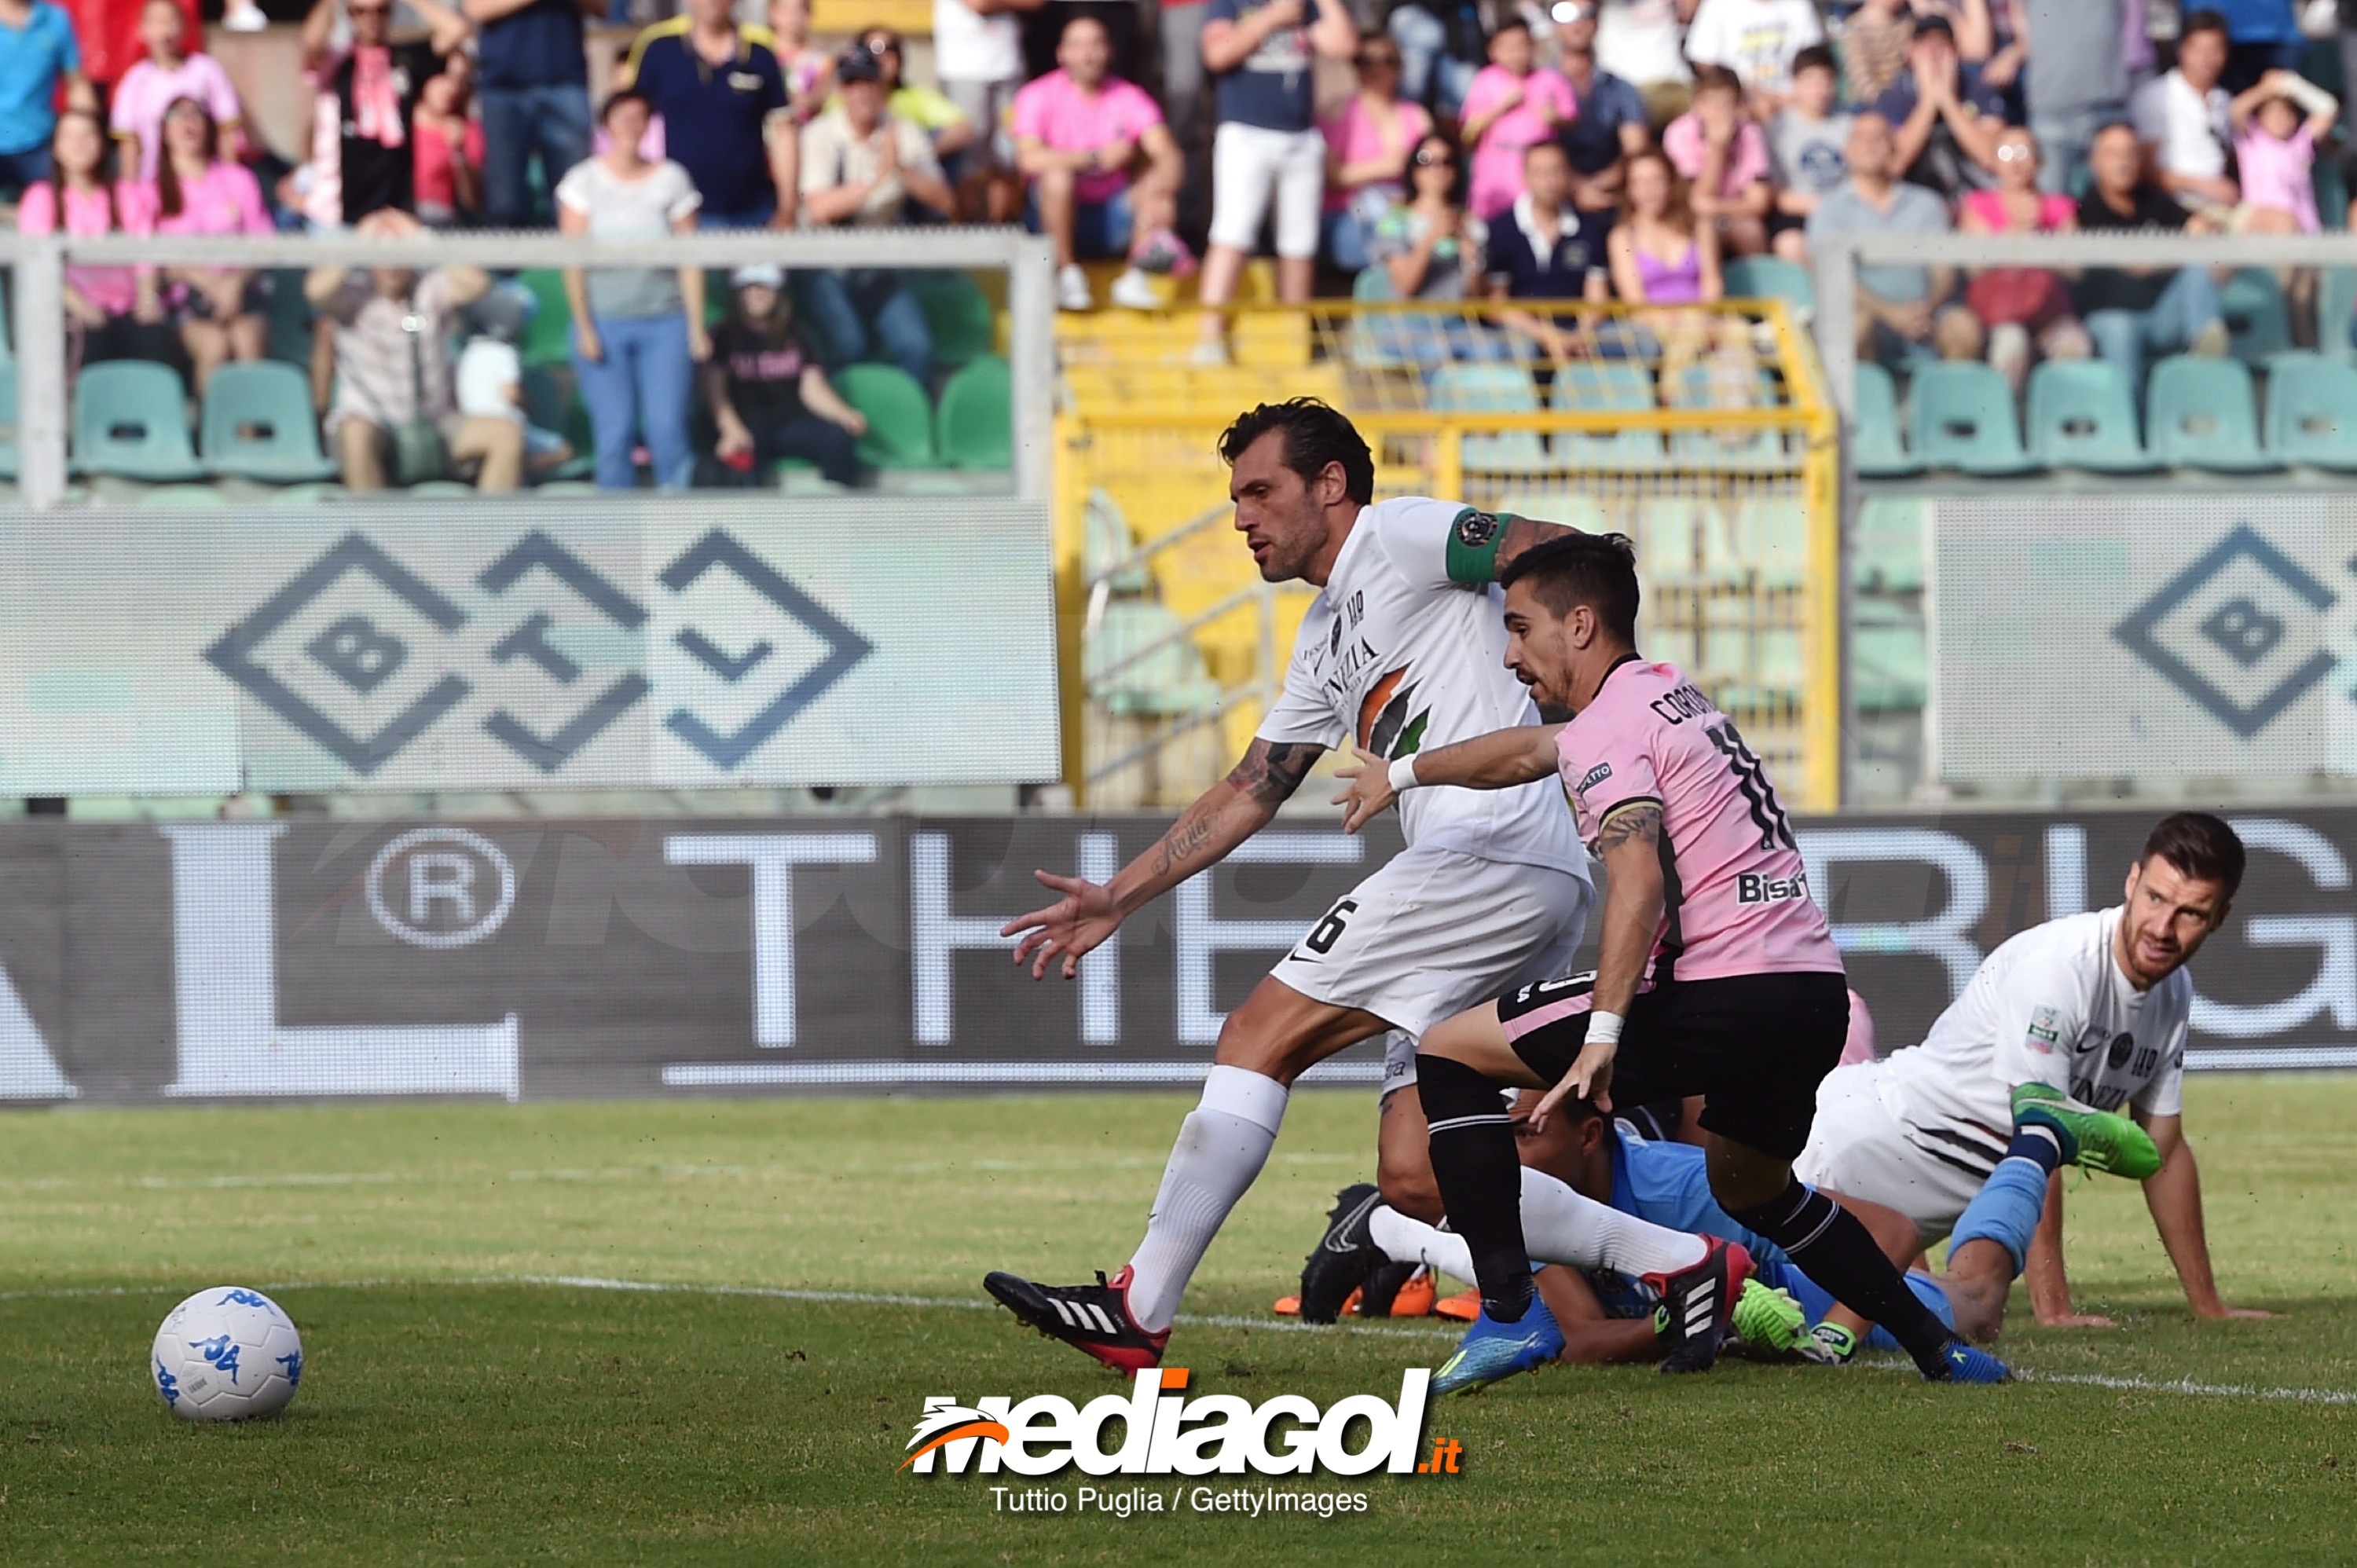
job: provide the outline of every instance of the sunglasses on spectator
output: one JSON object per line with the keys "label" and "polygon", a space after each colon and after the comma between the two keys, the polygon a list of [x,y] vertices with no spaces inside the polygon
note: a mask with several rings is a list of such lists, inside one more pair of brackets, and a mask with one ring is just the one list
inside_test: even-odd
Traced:
{"label": "sunglasses on spectator", "polygon": [[2028,145],[2016,144],[1999,145],[1996,151],[1996,157],[2002,162],[2034,160],[2037,156],[2035,149]]}

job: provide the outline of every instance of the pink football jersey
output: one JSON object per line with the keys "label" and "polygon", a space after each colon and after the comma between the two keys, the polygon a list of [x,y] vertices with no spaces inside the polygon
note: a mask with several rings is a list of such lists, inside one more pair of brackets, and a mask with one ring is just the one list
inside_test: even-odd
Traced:
{"label": "pink football jersey", "polygon": [[1788,820],[1760,762],[1710,699],[1673,665],[1629,659],[1609,672],[1595,698],[1557,736],[1560,767],[1583,839],[1594,847],[1607,816],[1633,802],[1652,802],[1662,809],[1665,908],[1651,961],[1655,982],[1711,979],[1766,972],[1843,972],[1843,964],[1810,889]]}

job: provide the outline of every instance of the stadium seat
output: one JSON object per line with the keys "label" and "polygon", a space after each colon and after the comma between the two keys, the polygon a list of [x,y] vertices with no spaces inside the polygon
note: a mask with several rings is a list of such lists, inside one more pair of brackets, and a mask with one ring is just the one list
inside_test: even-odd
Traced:
{"label": "stadium seat", "polygon": [[2032,371],[2028,388],[2028,441],[2032,456],[2047,467],[2113,473],[2146,471],[2155,467],[2140,440],[2134,398],[2122,370],[2103,360],[2046,360]]}
{"label": "stadium seat", "polygon": [[1851,559],[1851,585],[1859,591],[1894,594],[1915,592],[1923,587],[1922,501],[1914,498],[1868,497],[1862,499],[1857,513]]}
{"label": "stadium seat", "polygon": [[73,396],[73,464],[82,471],[155,482],[187,481],[206,477],[191,445],[185,407],[185,392],[178,374],[162,364],[119,360],[86,366],[77,380]]}
{"label": "stadium seat", "polygon": [[[1092,697],[1122,716],[1147,717],[1174,716],[1208,711],[1219,703],[1219,686],[1205,672],[1200,649],[1184,633],[1184,623],[1162,604],[1144,599],[1109,600],[1094,628],[1083,639],[1082,671]],[[1125,665],[1122,661],[1156,644],[1161,645]]]}
{"label": "stadium seat", "polygon": [[[1554,406],[1561,412],[1620,412],[1652,413],[1657,407],[1652,374],[1645,365],[1629,360],[1592,360],[1557,368],[1551,394]],[[1652,429],[1627,429],[1608,434],[1564,432],[1553,439],[1557,463],[1577,469],[1645,470],[1663,467],[1663,448],[1660,433]]]}
{"label": "stadium seat", "polygon": [[1546,488],[1523,490],[1508,490],[1500,495],[1493,509],[1500,514],[1567,524],[1589,532],[1612,532],[1621,526],[1596,497],[1585,489]]}
{"label": "stadium seat", "polygon": [[206,390],[200,423],[200,456],[211,472],[266,482],[287,483],[334,478],[339,467],[322,453],[307,375],[292,365],[272,360],[225,364],[216,371]]}
{"label": "stadium seat", "polygon": [[1641,579],[1653,585],[1692,585],[1697,580],[1699,542],[1706,522],[1703,513],[1707,503],[1693,496],[1664,496],[1641,500],[1634,537]]}
{"label": "stadium seat", "polygon": [[[1135,550],[1137,543],[1128,521],[1116,501],[1104,489],[1092,489],[1083,507],[1082,577],[1092,583]],[[1109,584],[1110,591],[1118,595],[1141,595],[1150,590],[1153,581],[1150,568],[1140,563],[1114,574]]]}
{"label": "stadium seat", "polygon": [[943,269],[911,268],[901,274],[918,301],[932,337],[934,362],[945,369],[957,370],[991,353],[995,348],[996,320],[990,303],[973,277],[965,272]]}
{"label": "stadium seat", "polygon": [[2239,270],[2229,278],[2220,290],[2221,305],[2229,331],[2232,354],[2247,365],[2260,365],[2273,355],[2294,348],[2288,306],[2273,269],[2252,267]]}
{"label": "stadium seat", "polygon": [[1761,586],[1770,589],[1804,587],[1809,576],[1809,528],[1806,506],[1798,496],[1754,495],[1735,503],[1733,538],[1740,552],[1738,559],[1758,573]]}
{"label": "stadium seat", "polygon": [[942,390],[936,413],[936,447],[943,463],[958,469],[1007,470],[1014,467],[1013,404],[1010,366],[994,354],[978,357],[951,376]]}
{"label": "stadium seat", "polygon": [[562,272],[558,270],[543,268],[521,270],[516,276],[536,297],[539,306],[517,345],[522,358],[526,365],[561,365],[570,362],[570,306],[565,295]]}
{"label": "stadium seat", "polygon": [[2280,466],[2261,450],[2252,379],[2248,368],[2236,360],[2174,355],[2159,360],[2152,369],[2147,392],[2148,445],[2154,456],[2166,464],[2226,473],[2259,472]]}
{"label": "stadium seat", "polygon": [[0,479],[14,480],[18,474],[17,405],[17,369],[13,360],[0,360]]}
{"label": "stadium seat", "polygon": [[892,365],[862,362],[845,366],[832,378],[837,392],[867,418],[868,429],[857,444],[861,462],[882,469],[920,469],[940,467],[933,442],[932,412],[923,389],[904,371]]}
{"label": "stadium seat", "polygon": [[[1528,372],[1519,366],[1451,363],[1437,367],[1426,382],[1430,408],[1438,413],[1536,413],[1541,407],[1535,385]],[[1488,435],[1466,435],[1461,447],[1464,469],[1482,473],[1535,473],[1548,469],[1544,436],[1537,430],[1518,430]]]}
{"label": "stadium seat", "polygon": [[2320,270],[2318,302],[2318,349],[2322,354],[2335,358],[2348,358],[2357,347],[2351,335],[2357,330],[2357,268],[2338,267]]}
{"label": "stadium seat", "polygon": [[[1772,378],[1762,369],[1749,369],[1740,362],[1719,361],[1687,364],[1664,389],[1665,400],[1680,409],[1748,411],[1773,408],[1780,402]],[[1781,433],[1772,429],[1734,430],[1720,431],[1684,431],[1671,436],[1671,459],[1680,466],[1717,471],[1756,472],[1789,469],[1792,466]]]}
{"label": "stadium seat", "polygon": [[2282,461],[2341,471],[2357,471],[2357,365],[2309,354],[2280,355],[2271,363],[2266,412],[2266,446],[2270,455]]}
{"label": "stadium seat", "polygon": [[552,367],[526,362],[522,370],[521,386],[526,417],[534,426],[563,435],[574,446],[575,456],[542,475],[538,488],[544,490],[550,482],[587,477],[594,472],[594,439],[586,407],[573,392],[570,373],[562,376]]}
{"label": "stadium seat", "polygon": [[1851,685],[1856,705],[1862,712],[1922,709],[1928,697],[1928,663],[1925,625],[1921,618],[1896,606],[1862,599],[1854,605],[1850,636]]}
{"label": "stadium seat", "polygon": [[2023,450],[2015,415],[2012,390],[2000,371],[1982,361],[1938,361],[1921,366],[1912,374],[1910,387],[1910,449],[1926,467],[1954,468],[1973,475],[2001,476],[2024,473],[2034,467]]}
{"label": "stadium seat", "polygon": [[1776,257],[1759,255],[1728,260],[1722,266],[1724,297],[1730,299],[1781,299],[1803,313],[1814,311],[1813,281],[1807,267]]}
{"label": "stadium seat", "polygon": [[1910,457],[1904,448],[1895,385],[1889,372],[1878,364],[1864,360],[1856,365],[1854,389],[1855,412],[1853,452],[1854,467],[1860,476],[1872,478],[1899,477],[1919,473],[1923,466]]}

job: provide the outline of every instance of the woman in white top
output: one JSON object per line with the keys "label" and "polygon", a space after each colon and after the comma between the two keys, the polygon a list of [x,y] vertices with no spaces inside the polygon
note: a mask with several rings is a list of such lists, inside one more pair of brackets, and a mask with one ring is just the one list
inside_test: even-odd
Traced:
{"label": "woman in white top", "polygon": [[[694,467],[687,425],[694,364],[710,357],[705,325],[705,278],[700,268],[566,268],[564,283],[573,318],[573,359],[581,395],[588,409],[595,440],[596,481],[601,489],[634,489],[633,437],[642,431],[658,489],[686,488]],[[701,199],[685,170],[674,161],[649,161],[640,149],[652,113],[647,99],[630,91],[609,96],[599,116],[609,147],[567,172],[555,189],[559,228],[565,235],[642,240],[694,231]]]}

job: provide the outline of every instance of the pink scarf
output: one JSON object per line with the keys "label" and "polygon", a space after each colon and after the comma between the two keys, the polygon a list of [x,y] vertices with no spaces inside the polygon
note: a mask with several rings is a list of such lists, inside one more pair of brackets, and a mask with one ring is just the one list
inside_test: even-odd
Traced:
{"label": "pink scarf", "polygon": [[390,50],[384,48],[361,47],[354,48],[351,89],[356,133],[361,138],[373,140],[388,149],[404,145],[405,137],[400,109],[400,96],[395,88]]}

